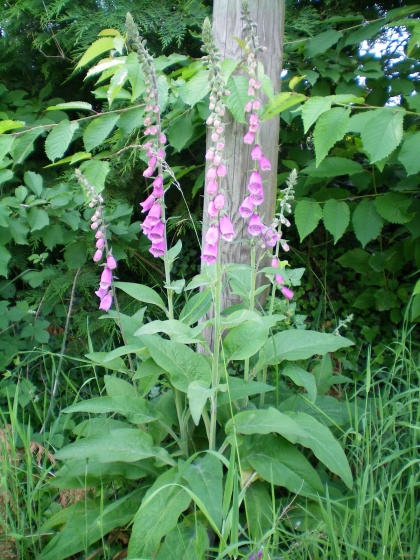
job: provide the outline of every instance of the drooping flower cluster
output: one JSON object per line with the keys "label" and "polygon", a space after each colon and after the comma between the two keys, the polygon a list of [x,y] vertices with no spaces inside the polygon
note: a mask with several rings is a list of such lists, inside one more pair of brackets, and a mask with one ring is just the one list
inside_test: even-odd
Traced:
{"label": "drooping flower cluster", "polygon": [[88,204],[89,208],[95,209],[94,213],[91,218],[91,229],[95,231],[96,249],[93,258],[94,263],[100,263],[105,256],[106,258],[98,289],[95,293],[100,299],[99,309],[106,311],[109,310],[113,302],[112,289],[113,270],[117,267],[116,261],[108,247],[106,230],[106,226],[104,218],[104,200],[102,195],[97,193],[94,187],[90,185],[86,177],[77,168],[76,173],[77,179],[83,188],[89,201]]}
{"label": "drooping flower cluster", "polygon": [[219,63],[220,55],[214,43],[209,20],[206,18],[203,25],[203,49],[208,55],[202,58],[208,69],[209,75],[209,83],[211,88],[209,108],[212,112],[205,123],[211,128],[210,135],[212,145],[208,150],[205,157],[209,164],[206,175],[206,191],[209,196],[209,202],[207,212],[209,219],[209,226],[205,238],[205,242],[202,252],[202,261],[209,265],[217,262],[219,239],[221,238],[229,242],[234,238],[234,231],[232,223],[226,212],[226,199],[224,191],[221,185],[221,181],[227,174],[227,169],[223,161],[222,155],[225,144],[224,136],[225,126],[223,120],[225,112],[224,96],[228,95],[223,78],[220,73],[221,69]]}
{"label": "drooping flower cluster", "polygon": [[162,132],[157,80],[152,58],[145,46],[145,41],[141,40],[131,15],[127,13],[127,32],[133,46],[137,51],[139,61],[142,67],[146,82],[145,101],[144,134],[146,141],[143,145],[147,158],[147,167],[143,173],[144,178],[153,178],[153,191],[140,205],[143,213],[147,213],[141,227],[143,232],[152,243],[150,251],[154,257],[160,257],[164,255],[166,250],[166,241],[164,211],[164,185],[162,162],[165,156],[166,135]]}

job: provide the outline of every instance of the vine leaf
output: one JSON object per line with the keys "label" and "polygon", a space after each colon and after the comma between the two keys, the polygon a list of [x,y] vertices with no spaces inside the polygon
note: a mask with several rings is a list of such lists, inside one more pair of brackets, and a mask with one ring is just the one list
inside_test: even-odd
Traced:
{"label": "vine leaf", "polygon": [[391,223],[401,224],[408,223],[415,215],[415,213],[409,213],[408,210],[412,203],[412,198],[401,193],[390,192],[376,199],[374,203],[378,212],[383,218]]}
{"label": "vine leaf", "polygon": [[368,155],[372,164],[385,158],[392,153],[395,148],[400,144],[403,136],[403,120],[405,111],[400,109],[396,110],[389,108],[383,108],[363,113],[359,113],[350,119],[348,130],[360,133],[364,149]]}
{"label": "vine leaf", "polygon": [[353,214],[352,221],[356,237],[363,247],[364,247],[371,241],[379,236],[383,225],[383,220],[376,210],[375,205],[372,200],[364,200],[358,204]]}
{"label": "vine leaf", "polygon": [[308,200],[302,200],[297,204],[295,212],[295,221],[301,241],[311,233],[317,226],[323,215],[321,207],[317,202]]}
{"label": "vine leaf", "polygon": [[416,174],[420,172],[420,159],[419,155],[420,137],[420,131],[415,132],[408,132],[405,136],[405,138],[402,144],[398,159],[404,166],[408,175]]}
{"label": "vine leaf", "polygon": [[108,136],[114,127],[119,117],[119,115],[115,113],[107,113],[94,120],[89,124],[84,132],[83,137],[84,145],[87,152],[89,152],[101,144]]}
{"label": "vine leaf", "polygon": [[350,110],[339,107],[336,107],[325,112],[320,116],[316,124],[313,135],[316,157],[316,161],[317,167],[321,162],[325,158],[329,151],[338,141],[342,139],[347,129],[349,120]]}
{"label": "vine leaf", "polygon": [[346,202],[332,199],[326,201],[323,212],[323,221],[326,229],[334,238],[334,245],[344,235],[350,220],[350,211]]}
{"label": "vine leaf", "polygon": [[52,129],[45,142],[45,151],[48,158],[52,161],[63,156],[67,149],[71,141],[75,131],[79,128],[79,124],[76,122],[71,122],[65,119]]}

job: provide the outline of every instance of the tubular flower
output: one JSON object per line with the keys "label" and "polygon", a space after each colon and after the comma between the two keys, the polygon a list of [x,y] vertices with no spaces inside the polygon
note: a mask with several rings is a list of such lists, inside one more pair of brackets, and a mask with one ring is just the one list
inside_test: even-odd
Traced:
{"label": "tubular flower", "polygon": [[219,225],[220,233],[222,237],[225,241],[231,242],[235,236],[233,225],[230,219],[227,215],[225,215],[220,218]]}
{"label": "tubular flower", "polygon": [[107,258],[107,267],[111,270],[113,270],[117,268],[117,263],[115,259],[111,253],[108,253]]}
{"label": "tubular flower", "polygon": [[217,226],[213,225],[207,230],[205,238],[207,243],[211,245],[216,245],[219,239],[220,232]]}
{"label": "tubular flower", "polygon": [[254,205],[249,196],[244,199],[244,200],[239,208],[239,213],[241,217],[246,219],[247,218],[251,217],[254,212]]}
{"label": "tubular flower", "polygon": [[203,249],[202,255],[201,257],[204,262],[208,265],[214,264],[217,261],[218,247],[217,245],[211,245],[207,243],[206,243]]}
{"label": "tubular flower", "polygon": [[248,228],[248,232],[253,236],[258,236],[261,232],[263,230],[264,226],[260,219],[260,217],[258,214],[254,213],[251,218]]}
{"label": "tubular flower", "polygon": [[149,251],[154,257],[162,257],[165,253],[166,249],[165,248],[165,244],[164,240],[156,242],[153,242]]}
{"label": "tubular flower", "polygon": [[109,291],[102,299],[101,297],[99,308],[100,309],[107,312],[110,308],[112,306],[113,298],[111,293]]}
{"label": "tubular flower", "polygon": [[152,207],[155,202],[155,197],[151,193],[146,200],[140,203],[140,206],[142,206],[142,211],[143,213],[150,210],[151,206]]}
{"label": "tubular flower", "polygon": [[283,295],[286,299],[291,300],[294,296],[294,292],[287,287],[285,286],[284,285],[281,289],[281,291]]}
{"label": "tubular flower", "polygon": [[259,172],[254,170],[251,174],[248,185],[248,189],[250,193],[259,192],[262,187],[262,180]]}

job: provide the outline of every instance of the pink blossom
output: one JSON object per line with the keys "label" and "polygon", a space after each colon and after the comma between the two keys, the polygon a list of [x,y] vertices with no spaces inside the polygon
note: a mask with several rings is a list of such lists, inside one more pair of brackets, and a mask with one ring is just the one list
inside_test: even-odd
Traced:
{"label": "pink blossom", "polygon": [[254,213],[251,218],[248,228],[248,231],[250,235],[255,236],[259,235],[263,229],[264,227],[262,223],[258,214]]}
{"label": "pink blossom", "polygon": [[271,267],[276,268],[280,267],[279,266],[279,262],[278,257],[273,257],[271,263]]}
{"label": "pink blossom", "polygon": [[159,138],[159,141],[161,144],[165,144],[167,140],[166,136],[165,134],[161,134]]}
{"label": "pink blossom", "polygon": [[146,200],[140,203],[140,206],[142,206],[142,211],[143,213],[147,211],[152,207],[155,202],[155,198],[153,194],[150,194]]}
{"label": "pink blossom", "polygon": [[155,203],[150,210],[148,216],[149,219],[148,222],[152,227],[154,226],[160,221],[162,212],[162,208],[160,203]]}
{"label": "pink blossom", "polygon": [[249,124],[252,125],[258,125],[259,123],[259,118],[257,114],[256,113],[252,113],[250,116],[249,120]]}
{"label": "pink blossom", "polygon": [[112,282],[112,271],[106,265],[102,272],[100,282],[100,288],[104,288],[106,289],[110,287]]}
{"label": "pink blossom", "polygon": [[215,152],[214,152],[213,148],[211,148],[206,152],[205,157],[205,159],[208,160],[213,160],[214,156],[215,156]]}
{"label": "pink blossom", "polygon": [[219,230],[217,226],[213,225],[207,230],[205,238],[207,244],[212,245],[216,245],[218,241],[219,237]]}
{"label": "pink blossom", "polygon": [[258,110],[260,108],[261,104],[260,100],[257,100],[257,99],[252,102],[252,109],[254,110]]}
{"label": "pink blossom", "polygon": [[214,264],[217,260],[218,249],[217,245],[211,245],[207,243],[206,244],[203,249],[202,255],[201,257],[204,262],[208,265]]}
{"label": "pink blossom", "polygon": [[104,247],[105,243],[105,239],[102,237],[96,241],[96,245],[95,243],[97,249],[102,249]]}
{"label": "pink blossom", "polygon": [[257,132],[259,128],[259,124],[253,124],[249,125],[249,132],[254,133],[256,133]]}
{"label": "pink blossom", "polygon": [[232,241],[235,236],[233,225],[230,219],[227,215],[225,215],[220,218],[219,225],[220,233],[223,239],[228,242]]}
{"label": "pink blossom", "polygon": [[261,148],[257,143],[253,148],[251,152],[251,159],[254,160],[259,160],[262,156],[262,150]]}
{"label": "pink blossom", "polygon": [[287,287],[285,286],[284,285],[281,289],[281,291],[283,295],[286,299],[291,300],[294,296],[294,292]]}
{"label": "pink blossom", "polygon": [[227,170],[225,165],[224,164],[220,164],[217,168],[217,176],[221,177],[225,177],[227,173]]}
{"label": "pink blossom", "polygon": [[223,141],[219,141],[218,143],[217,141],[216,148],[218,151],[222,151],[224,149],[225,145]]}
{"label": "pink blossom", "polygon": [[244,200],[239,208],[239,214],[240,214],[242,218],[248,218],[253,214],[254,210],[254,205],[250,199],[250,197],[249,196],[244,199]]}
{"label": "pink blossom", "polygon": [[95,262],[99,262],[102,258],[103,254],[103,252],[102,250],[98,248],[95,253],[93,257],[93,261]]}
{"label": "pink blossom", "polygon": [[153,243],[156,242],[160,242],[164,240],[164,231],[165,227],[163,223],[164,222],[159,221],[156,225],[154,225],[148,235],[148,237]]}
{"label": "pink blossom", "polygon": [[248,95],[251,96],[255,95],[255,91],[253,87],[249,87],[247,91]]}
{"label": "pink blossom", "polygon": [[157,163],[157,158],[154,156],[153,156],[149,158],[148,163],[148,167],[155,167]]}
{"label": "pink blossom", "polygon": [[217,154],[215,154],[212,161],[213,165],[218,166],[221,164],[222,160],[222,159],[221,155]]}
{"label": "pink blossom", "polygon": [[216,179],[217,175],[217,172],[215,167],[210,167],[207,172],[206,177],[208,180],[212,180]]}
{"label": "pink blossom", "polygon": [[276,274],[275,277],[275,282],[281,285],[283,285],[285,283],[284,279],[280,274]]}
{"label": "pink blossom", "polygon": [[263,232],[264,240],[264,241],[267,246],[274,247],[276,246],[278,238],[278,236],[277,232],[270,228],[268,228]]}
{"label": "pink blossom", "polygon": [[100,224],[99,222],[95,221],[96,222],[92,222],[90,227],[94,230],[98,228]]}
{"label": "pink blossom", "polygon": [[151,128],[150,126],[149,134],[154,135],[156,135],[158,131],[158,130],[157,126],[152,126]]}
{"label": "pink blossom", "polygon": [[95,238],[98,239],[99,239],[104,237],[104,233],[103,233],[102,229],[99,229],[95,234]]}
{"label": "pink blossom", "polygon": [[152,184],[153,184],[153,187],[162,187],[163,185],[163,179],[162,175],[158,175],[154,180]]}
{"label": "pink blossom", "polygon": [[151,220],[148,215],[141,225],[142,232],[146,235],[148,235],[154,224],[153,224],[150,222],[154,220]]}
{"label": "pink blossom", "polygon": [[155,258],[160,257],[164,255],[165,251],[165,244],[164,240],[157,242],[153,242],[149,251]]}
{"label": "pink blossom", "polygon": [[270,171],[271,169],[271,164],[268,158],[264,156],[262,156],[259,161],[259,166],[262,171]]}
{"label": "pink blossom", "polygon": [[152,117],[148,116],[144,118],[144,123],[143,123],[145,127],[146,127],[150,126],[151,122],[151,118]]}
{"label": "pink blossom", "polygon": [[258,193],[262,187],[262,180],[259,172],[254,170],[251,174],[248,185],[248,190],[252,193]]}
{"label": "pink blossom", "polygon": [[215,207],[213,200],[209,203],[207,211],[208,215],[212,218],[216,218],[217,217],[219,212]]}
{"label": "pink blossom", "polygon": [[164,149],[160,148],[157,151],[157,157],[160,159],[164,159],[165,153]]}
{"label": "pink blossom", "polygon": [[153,188],[152,194],[155,198],[156,199],[161,198],[164,194],[163,186],[161,185],[155,185]]}
{"label": "pink blossom", "polygon": [[252,109],[252,101],[249,101],[245,106],[245,112],[250,112]]}
{"label": "pink blossom", "polygon": [[109,288],[99,288],[96,292],[95,290],[95,295],[97,295],[101,300],[108,292]]}
{"label": "pink blossom", "polygon": [[107,258],[107,267],[111,270],[115,270],[113,269],[117,268],[117,263],[112,254],[110,253],[108,253]]}
{"label": "pink blossom", "polygon": [[261,204],[264,200],[264,193],[263,188],[261,185],[260,188],[255,190],[250,194],[249,198],[252,203],[257,206]]}
{"label": "pink blossom", "polygon": [[218,189],[218,185],[217,181],[211,180],[213,181],[209,181],[206,186],[206,192],[211,195],[213,195],[217,193]]}
{"label": "pink blossom", "polygon": [[106,312],[109,311],[113,301],[112,295],[109,291],[101,300],[100,302],[99,309],[106,311]]}
{"label": "pink blossom", "polygon": [[245,144],[249,144],[249,145],[254,143],[255,137],[253,133],[249,131],[245,134],[245,135],[243,140]]}
{"label": "pink blossom", "polygon": [[209,116],[206,121],[206,123],[208,126],[212,126],[214,121],[214,119],[213,115],[209,115]]}
{"label": "pink blossom", "polygon": [[153,167],[149,167],[143,172],[143,176],[146,177],[151,177],[153,174],[155,170],[155,168]]}
{"label": "pink blossom", "polygon": [[290,245],[289,247],[288,243],[284,242],[282,244],[282,249],[286,252],[288,252],[290,249]]}
{"label": "pink blossom", "polygon": [[219,135],[215,132],[213,132],[211,136],[212,143],[213,142],[217,142],[219,139]]}
{"label": "pink blossom", "polygon": [[220,193],[221,194],[216,195],[213,201],[214,205],[214,206],[217,210],[221,210],[224,208],[225,204],[225,198],[224,194]]}

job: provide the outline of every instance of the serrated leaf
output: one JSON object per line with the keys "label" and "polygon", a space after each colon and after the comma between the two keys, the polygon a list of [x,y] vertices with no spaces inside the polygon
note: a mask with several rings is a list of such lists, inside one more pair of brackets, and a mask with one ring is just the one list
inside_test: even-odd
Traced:
{"label": "serrated leaf", "polygon": [[331,101],[330,97],[320,97],[316,96],[308,99],[302,106],[301,113],[304,125],[304,132],[306,133],[312,125],[319,117],[323,113],[327,111],[331,108]]}
{"label": "serrated leaf", "polygon": [[376,210],[375,205],[372,200],[364,200],[358,204],[352,216],[352,221],[356,237],[363,247],[368,243],[379,236],[381,230],[383,225],[383,220]]}
{"label": "serrated leaf", "polygon": [[194,132],[194,128],[192,124],[191,114],[190,112],[177,118],[173,120],[168,131],[168,139],[171,146],[178,152],[179,152],[187,146],[188,146],[190,142],[193,137]]}
{"label": "serrated leaf", "polygon": [[325,204],[323,211],[323,219],[326,230],[334,236],[334,245],[342,237],[346,230],[350,220],[350,211],[347,202],[330,199]]}
{"label": "serrated leaf", "polygon": [[146,87],[144,74],[141,65],[138,60],[137,53],[133,52],[127,56],[125,65],[128,71],[128,79],[131,85],[132,94],[131,97],[131,101],[134,101],[136,99],[145,91]]}
{"label": "serrated leaf", "polygon": [[191,106],[195,105],[202,99],[206,96],[209,90],[208,78],[208,74],[206,70],[202,70],[197,73],[189,80],[182,84],[179,90],[179,94],[181,98],[187,105]]}
{"label": "serrated leaf", "polygon": [[5,135],[1,137],[0,138],[0,163],[4,158],[10,151],[13,143],[15,139],[15,137],[11,135]]}
{"label": "serrated leaf", "polygon": [[230,93],[226,100],[226,105],[231,112],[235,119],[239,122],[245,123],[246,122],[244,109],[249,100],[248,89],[249,87],[248,80],[245,76],[240,75],[236,76],[231,76],[228,81],[226,86]]}
{"label": "serrated leaf", "polygon": [[112,103],[118,95],[120,91],[125,83],[128,75],[128,69],[124,67],[119,68],[113,76],[111,80],[109,88],[107,92],[109,105],[111,107]]}
{"label": "serrated leaf", "polygon": [[111,132],[119,118],[119,115],[114,113],[107,113],[93,120],[88,126],[84,132],[83,136],[83,140],[86,151],[89,152],[100,145],[108,136]]}
{"label": "serrated leaf", "polygon": [[361,132],[361,136],[364,148],[369,156],[371,163],[379,161],[391,154],[396,147],[400,144],[403,134],[403,120],[405,111],[401,110],[393,110],[389,108],[377,109],[372,111],[368,120]]}
{"label": "serrated leaf", "polygon": [[80,68],[84,66],[92,60],[96,58],[100,55],[106,52],[110,51],[114,49],[114,37],[102,37],[94,42],[87,50],[77,64],[76,69]]}
{"label": "serrated leaf", "polygon": [[158,94],[159,106],[162,113],[165,109],[169,99],[169,86],[167,77],[163,73],[157,77]]}
{"label": "serrated leaf", "polygon": [[43,180],[42,176],[36,173],[31,171],[27,171],[24,175],[24,181],[27,186],[31,189],[33,193],[40,197],[42,192],[43,186]]}
{"label": "serrated leaf", "polygon": [[316,167],[315,161],[301,170],[301,173],[306,174],[312,177],[337,177],[343,175],[351,175],[364,172],[364,168],[359,163],[343,157],[339,157],[328,156]]}
{"label": "serrated leaf", "polygon": [[405,137],[400,150],[398,157],[399,160],[404,166],[408,175],[416,174],[420,172],[420,152],[419,148],[420,144],[420,130],[415,132],[410,132],[406,133]]}
{"label": "serrated leaf", "polygon": [[25,126],[25,122],[21,121],[17,121],[8,119],[0,121],[0,134],[2,134],[7,131],[21,128]]}
{"label": "serrated leaf", "polygon": [[315,127],[313,136],[316,155],[316,163],[318,166],[328,153],[331,148],[340,140],[344,137],[347,129],[350,116],[350,110],[338,107],[335,107],[322,114],[319,118]]}
{"label": "serrated leaf", "polygon": [[61,103],[51,106],[46,109],[47,111],[56,110],[87,110],[92,111],[92,107],[90,103],[79,101],[76,101],[72,102],[67,102]]}
{"label": "serrated leaf", "polygon": [[31,208],[28,213],[28,222],[30,226],[32,232],[38,230],[40,230],[49,224],[49,217],[48,213],[44,210],[39,208]]}
{"label": "serrated leaf", "polygon": [[75,131],[79,128],[79,124],[76,122],[71,122],[67,120],[63,120],[55,127],[50,132],[45,142],[45,151],[48,158],[52,161],[63,156],[71,141]]}
{"label": "serrated leaf", "polygon": [[291,92],[283,92],[274,96],[272,100],[267,103],[261,116],[261,121],[265,121],[286,110],[296,105],[302,103],[306,99],[305,95],[297,93]]}
{"label": "serrated leaf", "polygon": [[[96,74],[101,73],[108,69],[117,67],[125,64],[126,59],[125,57],[113,58],[109,57],[102,60],[96,65],[94,67],[90,68],[85,77],[89,77]],[[133,53],[134,54],[137,58],[137,53]]]}
{"label": "serrated leaf", "polygon": [[0,276],[3,276],[7,278],[8,274],[8,262],[10,261],[11,257],[11,253],[2,245],[0,245]]}
{"label": "serrated leaf", "polygon": [[305,200],[301,200],[297,205],[295,211],[295,222],[299,233],[300,241],[301,241],[313,231],[317,226],[323,215],[320,205],[316,202]]}
{"label": "serrated leaf", "polygon": [[331,29],[324,32],[318,34],[314,37],[308,40],[305,45],[304,50],[305,58],[310,58],[318,54],[323,53],[327,50],[333,45],[337,43],[342,36],[342,33]]}
{"label": "serrated leaf", "polygon": [[0,172],[0,185],[8,181],[13,178],[14,174],[10,169],[1,169]]}
{"label": "serrated leaf", "polygon": [[359,248],[352,250],[348,251],[343,255],[337,259],[341,266],[351,268],[357,272],[362,274],[370,271],[369,261],[370,255],[365,251]]}
{"label": "serrated leaf", "polygon": [[33,151],[34,147],[34,143],[35,139],[43,133],[43,129],[34,129],[27,132],[20,137],[16,139],[11,149],[11,154],[14,160],[13,164],[16,165],[23,162],[29,154]]}
{"label": "serrated leaf", "polygon": [[374,202],[376,208],[381,217],[392,223],[404,224],[412,220],[416,213],[408,213],[408,210],[412,203],[412,198],[401,193],[389,192],[382,196],[377,197]]}

